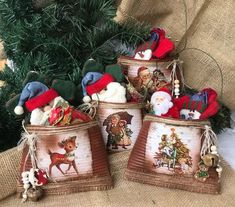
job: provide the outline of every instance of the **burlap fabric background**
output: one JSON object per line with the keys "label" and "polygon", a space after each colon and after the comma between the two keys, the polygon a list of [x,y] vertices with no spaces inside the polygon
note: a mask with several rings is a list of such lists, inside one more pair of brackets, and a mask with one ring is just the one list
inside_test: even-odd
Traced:
{"label": "burlap fabric background", "polygon": [[[230,167],[224,165],[224,173],[222,179],[222,195],[213,195],[192,193],[180,190],[163,188],[127,181],[123,179],[123,175],[129,156],[129,152],[124,152],[111,155],[110,160],[111,173],[114,178],[115,187],[111,190],[105,191],[97,191],[66,195],[56,196],[49,196],[37,203],[27,202],[21,205],[21,200],[14,195],[1,201],[0,202],[0,206],[14,207],[17,206],[27,207],[36,206],[43,206],[48,207],[63,206],[70,207],[74,206],[79,207],[79,206],[94,207],[106,207],[110,206],[117,207],[123,206],[128,207],[158,206],[163,207],[176,206],[199,207],[197,206],[212,207],[230,207],[234,206],[235,200],[235,174]],[[7,179],[6,182],[11,182],[11,190],[16,176],[16,170],[10,172],[9,169],[16,169],[16,166],[9,166],[9,163],[7,168],[4,172],[4,176],[0,179]],[[19,155],[16,154],[10,158],[17,160]],[[7,191],[8,186],[1,184],[1,187]]]}

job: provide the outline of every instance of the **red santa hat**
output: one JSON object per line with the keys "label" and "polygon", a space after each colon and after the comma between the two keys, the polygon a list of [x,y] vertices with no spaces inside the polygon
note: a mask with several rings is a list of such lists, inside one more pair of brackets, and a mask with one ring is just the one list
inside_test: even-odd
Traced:
{"label": "red santa hat", "polygon": [[40,95],[28,100],[28,101],[25,102],[25,105],[28,111],[31,112],[35,109],[38,108],[42,107],[47,104],[53,100],[60,95],[53,89],[50,89]]}
{"label": "red santa hat", "polygon": [[169,89],[165,87],[164,87],[162,88],[161,88],[154,93],[156,97],[159,96],[161,96],[165,98],[169,101],[170,101],[172,100],[172,96]]}

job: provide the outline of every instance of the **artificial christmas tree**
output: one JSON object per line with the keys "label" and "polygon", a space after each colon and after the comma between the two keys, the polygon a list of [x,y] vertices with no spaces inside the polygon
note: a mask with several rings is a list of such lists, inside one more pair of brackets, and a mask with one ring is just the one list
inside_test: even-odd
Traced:
{"label": "artificial christmas tree", "polygon": [[116,63],[116,58],[118,54],[127,54],[127,45],[134,47],[143,40],[148,31],[147,27],[140,24],[127,23],[120,25],[112,19],[116,16],[116,1],[112,0],[67,0],[63,1],[59,0],[44,5],[44,7],[40,7],[38,3],[32,0],[17,1],[2,0],[0,3],[0,36],[4,42],[4,47],[7,58],[13,60],[14,64],[13,70],[7,67],[0,74],[0,80],[5,81],[5,85],[0,90],[0,112],[1,116],[0,127],[0,151],[16,144],[20,134],[21,117],[16,117],[8,112],[5,107],[6,102],[20,92],[26,83],[23,81],[29,71],[36,71],[40,75],[36,78],[48,86],[51,86],[51,82],[55,79],[70,80],[77,86],[82,78],[81,68],[88,59],[92,58],[104,65]]}

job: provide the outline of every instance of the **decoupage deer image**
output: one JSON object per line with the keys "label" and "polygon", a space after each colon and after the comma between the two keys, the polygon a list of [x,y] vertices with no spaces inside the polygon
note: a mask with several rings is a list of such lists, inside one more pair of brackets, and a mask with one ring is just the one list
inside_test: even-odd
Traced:
{"label": "decoupage deer image", "polygon": [[[49,149],[48,152],[50,156],[51,162],[51,163],[49,167],[49,174],[51,177],[51,171],[53,166],[56,166],[60,172],[64,175],[70,170],[70,169],[72,165],[78,175],[77,165],[76,167],[75,158],[75,151],[77,147],[76,142],[75,144],[76,136],[73,136],[66,139],[61,142],[58,142],[59,147],[63,148],[66,152],[65,154],[56,153],[52,153]],[[60,167],[61,164],[67,164],[69,165],[68,168],[65,173],[64,173]]]}

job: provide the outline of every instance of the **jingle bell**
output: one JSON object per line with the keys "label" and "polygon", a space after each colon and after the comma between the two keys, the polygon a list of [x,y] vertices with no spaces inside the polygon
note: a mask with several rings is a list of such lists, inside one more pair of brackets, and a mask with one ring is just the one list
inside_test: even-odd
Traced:
{"label": "jingle bell", "polygon": [[203,161],[206,166],[211,167],[215,167],[217,166],[219,161],[219,157],[215,154],[213,154],[209,153],[209,154],[204,155],[202,158]]}
{"label": "jingle bell", "polygon": [[30,188],[27,192],[27,198],[30,200],[35,202],[39,200],[43,197],[43,189],[38,187],[36,189],[32,188]]}

